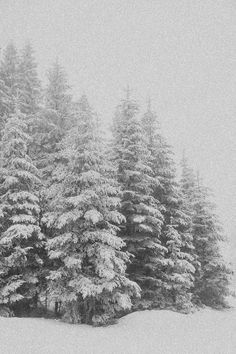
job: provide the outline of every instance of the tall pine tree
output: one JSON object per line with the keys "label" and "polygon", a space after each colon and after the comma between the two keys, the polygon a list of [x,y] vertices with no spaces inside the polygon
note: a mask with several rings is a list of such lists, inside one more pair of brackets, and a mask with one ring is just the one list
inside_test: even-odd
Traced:
{"label": "tall pine tree", "polygon": [[3,57],[1,62],[0,73],[0,80],[3,82],[4,92],[7,93],[10,99],[9,112],[9,113],[13,113],[14,111],[15,98],[19,95],[19,84],[20,80],[19,73],[19,58],[16,47],[15,47],[13,43],[10,43],[6,48],[3,54]]}
{"label": "tall pine tree", "polygon": [[35,114],[38,110],[38,106],[41,94],[40,89],[40,83],[38,77],[37,69],[37,65],[35,61],[33,49],[31,45],[27,44],[23,49],[20,57],[19,64],[19,77],[20,81],[19,83],[20,91],[20,95],[21,111],[27,115],[31,115]]}
{"label": "tall pine tree", "polygon": [[9,115],[11,104],[11,99],[9,93],[9,91],[3,80],[0,77],[0,141],[2,136],[4,127],[7,117],[8,113]]}
{"label": "tall pine tree", "polygon": [[106,161],[101,143],[95,128],[94,115],[84,95],[79,102],[80,109],[77,124],[69,133],[64,142],[64,148],[61,153],[64,164],[60,164],[54,174],[54,187],[56,191],[52,204],[55,212],[45,215],[45,219],[54,229],[54,237],[48,241],[49,256],[56,264],[49,277],[51,294],[58,301],[62,302],[65,320],[74,323],[80,322],[98,324],[105,323],[114,317],[116,313],[131,307],[131,297],[139,293],[138,285],[126,278],[126,264],[129,260],[129,254],[121,250],[125,244],[117,235],[119,225],[125,218],[116,210],[119,204],[118,189],[116,183],[109,174],[110,169]]}
{"label": "tall pine tree", "polygon": [[24,305],[37,305],[37,297],[40,290],[40,269],[42,265],[41,255],[43,248],[44,237],[39,226],[39,201],[35,187],[40,182],[37,176],[38,172],[27,153],[27,144],[29,137],[26,132],[27,126],[24,115],[16,108],[14,113],[9,117],[4,129],[1,145],[2,155],[0,180],[1,178],[0,191],[0,299],[0,303],[8,305],[18,311]]}
{"label": "tall pine tree", "polygon": [[46,107],[56,114],[55,118],[57,121],[56,125],[63,131],[69,127],[70,127],[71,111],[71,96],[69,92],[70,88],[68,84],[66,74],[63,68],[59,64],[58,59],[50,69],[48,73],[48,84],[46,88],[45,101]]}
{"label": "tall pine tree", "polygon": [[190,231],[190,219],[184,212],[183,205],[183,201],[176,181],[174,164],[170,148],[161,134],[156,114],[152,111],[150,101],[148,108],[142,119],[143,130],[147,139],[148,149],[150,154],[149,165],[152,168],[156,182],[152,191],[152,196],[161,203],[162,207],[163,222],[161,230],[161,236],[160,238],[162,246],[166,248],[165,256],[165,260],[163,261],[159,270],[155,275],[159,280],[160,301],[163,306],[170,305],[180,309],[188,309],[191,304],[191,289],[193,285],[193,274],[195,270],[193,264],[193,258],[191,254],[193,249],[192,238]]}
{"label": "tall pine tree", "polygon": [[186,159],[183,159],[182,166],[182,188],[186,203],[190,203],[192,210],[192,232],[198,266],[196,268],[194,287],[194,299],[196,302],[215,307],[223,306],[227,305],[225,299],[228,294],[228,288],[231,271],[226,265],[220,251],[220,242],[225,240],[224,239],[218,220],[214,212],[215,207],[209,198],[209,190],[203,186],[199,179],[193,173],[189,167]]}
{"label": "tall pine tree", "polygon": [[113,129],[114,135],[114,157],[117,167],[117,175],[118,181],[121,187],[121,212],[126,217],[126,222],[122,230],[121,234],[127,244],[128,251],[134,255],[132,262],[128,269],[129,276],[141,286],[142,290],[142,300],[140,304],[143,307],[151,307],[154,301],[158,302],[160,282],[157,275],[159,269],[164,259],[164,255],[167,250],[161,243],[160,239],[163,220],[162,211],[162,207],[158,199],[154,197],[152,191],[157,184],[152,167],[149,163],[151,157],[150,152],[147,147],[147,142],[143,133],[141,124],[137,117],[138,109],[136,102],[130,98],[129,92],[127,92],[127,97],[119,105],[115,116]]}

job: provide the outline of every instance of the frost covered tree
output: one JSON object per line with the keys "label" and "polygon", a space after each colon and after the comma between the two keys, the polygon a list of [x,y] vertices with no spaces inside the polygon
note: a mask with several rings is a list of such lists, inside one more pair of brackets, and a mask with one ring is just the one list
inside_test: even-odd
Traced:
{"label": "frost covered tree", "polygon": [[192,209],[192,232],[195,249],[197,263],[194,285],[194,301],[196,302],[215,307],[226,305],[225,298],[228,294],[228,288],[231,271],[226,265],[220,251],[220,242],[224,241],[221,228],[217,217],[214,212],[215,208],[214,204],[210,200],[209,190],[203,186],[200,180],[194,174],[190,167],[189,167],[186,159],[184,159],[182,165],[182,189],[186,202],[190,204]]}
{"label": "frost covered tree", "polygon": [[[52,184],[52,174],[58,163],[59,145],[68,128],[68,121],[70,116],[71,98],[68,92],[69,91],[69,87],[67,83],[66,74],[57,61],[56,61],[48,72],[48,82],[44,94],[44,103],[33,117],[31,129],[32,130],[33,144],[31,144],[31,155],[36,165],[40,172],[43,183],[40,193],[40,197],[41,213],[42,215],[49,210],[50,197],[47,191]],[[29,88],[28,92],[29,94],[33,89],[34,95],[30,95],[33,106],[37,103],[38,95],[38,83],[34,61],[32,57],[32,52],[29,48],[25,50],[24,61],[31,69],[29,73],[31,85]],[[44,228],[45,234],[50,234],[50,230]]]}
{"label": "frost covered tree", "polygon": [[71,117],[71,95],[69,94],[70,88],[68,84],[66,74],[63,68],[60,66],[58,61],[56,61],[51,68],[48,73],[48,83],[46,88],[45,99],[46,108],[52,111],[55,115],[54,119],[57,119],[56,125],[63,131],[70,126],[69,122]]}
{"label": "frost covered tree", "polygon": [[195,290],[194,292],[203,304],[209,305],[215,307],[226,305],[225,299],[229,292],[228,288],[231,271],[226,265],[224,260],[220,252],[219,242],[224,241],[220,226],[216,216],[214,213],[214,205],[209,202],[208,190],[201,185],[198,186],[197,196],[194,207],[193,234],[196,249],[199,261],[201,265],[200,271],[195,278]]}
{"label": "frost covered tree", "polygon": [[[69,121],[71,114],[71,97],[68,92],[69,88],[64,70],[61,67],[57,60],[48,72],[48,82],[44,94],[44,104],[40,105],[39,109],[33,119],[31,130],[32,130],[33,142],[32,156],[43,175],[43,179],[49,184],[51,183],[51,175],[56,163],[56,156],[59,150],[59,145],[66,131],[70,126]],[[30,102],[31,110],[36,109],[37,111],[37,104],[39,97],[39,84],[31,47],[26,47],[22,57],[22,66],[26,68],[29,67],[29,77],[26,81],[31,83],[27,87],[27,92],[25,95]]]}
{"label": "frost covered tree", "polygon": [[40,96],[40,83],[38,77],[37,69],[37,65],[35,61],[33,49],[31,45],[27,44],[23,49],[19,61],[19,78],[20,96],[21,112],[25,113],[26,115],[30,115],[34,114],[38,111],[38,107]]}
{"label": "frost covered tree", "polygon": [[111,174],[110,168],[103,153],[103,148],[94,125],[94,115],[84,95],[79,102],[80,108],[76,127],[70,130],[63,142],[62,157],[61,163],[54,172],[54,188],[56,192],[52,202],[52,207],[54,211],[45,216],[44,221],[54,229],[54,235],[48,242],[49,257],[56,262],[49,276],[51,296],[62,303],[64,315],[64,320],[75,323],[83,323],[104,324],[114,317],[117,312],[131,308],[131,297],[139,295],[139,287],[126,277],[126,264],[129,260],[129,254],[121,249],[126,245],[117,235],[119,224],[124,221],[124,217],[117,211],[120,201],[118,195],[119,191],[116,183]]}
{"label": "frost covered tree", "polygon": [[[188,161],[186,157],[184,151],[181,163],[181,170],[182,170],[180,182],[180,186],[183,203],[182,205],[184,213],[188,216],[189,222],[189,229],[192,236],[193,237],[193,228],[194,208],[195,202],[197,197],[196,192],[197,181],[197,177],[193,169],[189,166]],[[191,254],[193,258],[193,262],[195,269],[195,277],[199,273],[201,266],[200,262],[199,262],[197,253],[194,246],[192,249]],[[193,246],[195,243],[193,239]]]}
{"label": "frost covered tree", "polygon": [[152,191],[152,196],[161,203],[163,220],[160,239],[162,245],[165,249],[164,258],[159,264],[159,270],[154,274],[158,280],[156,287],[159,292],[159,301],[162,306],[170,305],[182,309],[188,309],[191,304],[191,289],[193,285],[193,276],[195,269],[193,265],[193,258],[191,254],[193,249],[192,237],[190,231],[190,218],[184,213],[183,202],[175,177],[175,169],[170,148],[161,134],[156,114],[151,108],[150,101],[148,108],[142,119],[142,124],[145,135],[147,139],[148,149],[150,154],[149,165],[152,169],[156,182]]}
{"label": "frost covered tree", "polygon": [[34,158],[37,163],[38,168],[41,170],[44,181],[48,187],[51,183],[51,176],[53,171],[57,164],[57,156],[60,143],[70,125],[71,109],[71,97],[68,92],[69,88],[64,70],[61,67],[57,60],[49,71],[48,74],[48,81],[44,96],[44,107],[41,107],[40,111],[34,119],[33,135],[34,141]]}
{"label": "frost covered tree", "polygon": [[136,281],[142,287],[142,300],[139,305],[143,307],[150,307],[155,300],[157,301],[158,294],[157,290],[159,286],[158,271],[163,260],[166,249],[161,243],[160,239],[163,220],[162,212],[162,207],[158,199],[154,197],[152,192],[157,183],[153,171],[152,167],[149,163],[151,156],[143,132],[141,124],[137,118],[138,108],[136,102],[131,99],[128,91],[126,97],[117,108],[116,114],[114,120],[113,132],[114,136],[114,157],[117,167],[117,178],[121,188],[121,211],[127,220],[121,231],[121,235],[127,244],[127,248],[134,256],[131,264],[128,268],[128,273],[132,280]]}
{"label": "frost covered tree", "polygon": [[9,93],[9,91],[3,80],[0,77],[0,141],[2,136],[2,135],[7,116],[9,114],[11,105],[11,99]]}
{"label": "frost covered tree", "polygon": [[40,229],[38,221],[40,209],[38,204],[39,202],[35,187],[39,182],[37,170],[27,154],[27,144],[29,137],[26,133],[27,127],[24,115],[16,108],[14,113],[9,117],[4,129],[1,145],[1,149],[2,153],[1,157],[0,184],[0,304],[6,304],[17,312],[25,306],[33,305],[37,306],[37,297],[40,290],[40,269],[42,265],[41,254],[43,250],[43,242],[44,237]]}
{"label": "frost covered tree", "polygon": [[8,45],[3,53],[3,57],[1,61],[0,72],[0,79],[3,83],[4,93],[7,94],[10,99],[10,101],[8,107],[11,114],[14,110],[14,105],[15,99],[19,93],[19,57],[17,51],[17,50],[13,44],[12,43]]}

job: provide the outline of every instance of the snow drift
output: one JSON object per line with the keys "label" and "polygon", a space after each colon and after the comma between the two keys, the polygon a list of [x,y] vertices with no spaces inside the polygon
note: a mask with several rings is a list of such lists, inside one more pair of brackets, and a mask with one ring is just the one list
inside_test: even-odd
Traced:
{"label": "snow drift", "polygon": [[235,354],[236,342],[236,310],[232,309],[221,311],[206,309],[189,315],[185,315],[169,311],[146,311],[133,313],[119,320],[118,324],[112,326],[95,328],[85,325],[68,325],[56,320],[19,318],[0,318],[0,354],[7,354],[112,354],[214,354]]}

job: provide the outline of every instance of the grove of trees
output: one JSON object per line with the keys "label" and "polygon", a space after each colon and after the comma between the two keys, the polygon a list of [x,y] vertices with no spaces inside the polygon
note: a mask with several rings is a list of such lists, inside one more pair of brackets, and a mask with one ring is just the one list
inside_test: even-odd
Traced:
{"label": "grove of trees", "polygon": [[0,308],[15,316],[27,316],[38,314],[46,316],[53,313],[68,322],[100,325],[110,323],[127,312],[145,309],[159,309],[168,308],[187,313],[195,307],[205,305],[218,308],[226,306],[226,299],[231,272],[225,263],[220,252],[220,243],[224,238],[207,189],[184,156],[181,163],[181,179],[177,179],[173,154],[160,129],[157,115],[148,102],[145,115],[140,114],[140,108],[128,90],[124,97],[115,109],[112,124],[112,137],[107,143],[103,136],[101,123],[84,94],[77,102],[71,94],[65,71],[56,60],[48,71],[47,82],[44,88],[39,80],[33,48],[28,44],[20,52],[13,44],[9,44],[2,53],[0,69]]}

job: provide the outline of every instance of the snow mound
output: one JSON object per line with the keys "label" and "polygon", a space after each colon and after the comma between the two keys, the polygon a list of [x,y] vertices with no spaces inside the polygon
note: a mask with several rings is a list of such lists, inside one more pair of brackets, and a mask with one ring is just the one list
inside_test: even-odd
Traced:
{"label": "snow mound", "polygon": [[169,311],[146,311],[133,313],[119,320],[119,324],[103,328],[95,328],[84,325],[69,325],[56,320],[17,318],[0,318],[0,354],[7,354],[173,354],[234,354],[236,346],[236,309],[217,311],[207,309],[189,315],[185,315]]}

